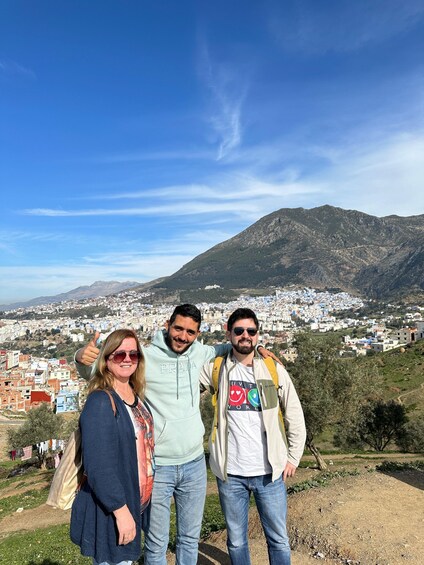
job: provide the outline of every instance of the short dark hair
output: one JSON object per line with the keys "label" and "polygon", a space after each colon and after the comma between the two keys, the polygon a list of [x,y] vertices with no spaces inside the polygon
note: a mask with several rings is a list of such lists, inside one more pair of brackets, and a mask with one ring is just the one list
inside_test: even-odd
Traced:
{"label": "short dark hair", "polygon": [[169,325],[172,325],[178,315],[184,317],[188,317],[192,318],[196,323],[197,321],[199,328],[201,323],[201,313],[199,309],[195,305],[191,304],[181,304],[175,308],[171,316],[169,321]]}
{"label": "short dark hair", "polygon": [[238,308],[232,313],[228,319],[227,326],[227,331],[231,331],[234,325],[238,320],[245,319],[252,319],[254,322],[257,329],[259,329],[259,323],[256,315],[251,309],[247,308]]}

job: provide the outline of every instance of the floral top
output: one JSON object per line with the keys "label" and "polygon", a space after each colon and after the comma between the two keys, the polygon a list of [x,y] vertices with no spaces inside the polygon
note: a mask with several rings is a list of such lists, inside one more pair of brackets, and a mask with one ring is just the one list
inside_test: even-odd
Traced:
{"label": "floral top", "polygon": [[131,417],[134,426],[136,438],[137,459],[140,488],[141,508],[141,513],[145,510],[150,501],[152,491],[155,468],[154,457],[154,444],[153,419],[150,411],[137,395],[137,397],[132,405],[125,403],[127,409]]}

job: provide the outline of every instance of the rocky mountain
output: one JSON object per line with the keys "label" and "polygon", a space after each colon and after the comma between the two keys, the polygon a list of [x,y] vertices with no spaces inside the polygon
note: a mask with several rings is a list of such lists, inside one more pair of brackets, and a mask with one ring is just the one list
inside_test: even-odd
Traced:
{"label": "rocky mountain", "polygon": [[101,296],[108,296],[132,288],[139,287],[141,283],[128,281],[127,282],[109,281],[97,281],[89,286],[81,286],[68,292],[59,294],[54,296],[48,296],[38,297],[28,301],[5,305],[0,305],[0,310],[4,311],[11,310],[18,308],[26,308],[43,304],[50,304],[65,301],[76,300],[76,301],[85,299],[94,298]]}
{"label": "rocky mountain", "polygon": [[152,288],[168,292],[174,292],[182,289],[193,290],[216,284],[226,289],[254,289],[293,285],[307,286],[319,289],[339,289],[370,298],[387,298],[424,292],[424,215],[404,217],[394,215],[380,218],[352,210],[345,210],[327,205],[311,209],[281,209],[264,217],[236,236],[214,247],[190,261],[174,274]]}

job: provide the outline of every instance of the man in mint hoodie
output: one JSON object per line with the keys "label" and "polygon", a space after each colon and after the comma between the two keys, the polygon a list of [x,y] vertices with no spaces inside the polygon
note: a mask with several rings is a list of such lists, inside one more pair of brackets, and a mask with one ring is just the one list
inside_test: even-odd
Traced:
{"label": "man in mint hoodie", "polygon": [[[200,371],[204,364],[218,355],[224,355],[232,349],[230,343],[214,347],[203,345],[197,341],[202,316],[196,305],[184,304],[176,307],[166,325],[166,330],[157,333],[149,347],[144,347],[146,383],[146,399],[154,417],[156,471],[145,536],[144,559],[145,565],[166,565],[166,554],[169,538],[170,507],[174,496],[177,520],[176,565],[193,565],[197,564],[198,548],[207,482],[203,445],[204,427],[200,416],[199,401],[200,397],[199,380]],[[82,377],[88,379],[91,371],[89,367],[97,358],[99,351],[95,344],[100,334],[96,333],[90,343],[76,353],[77,369]]]}

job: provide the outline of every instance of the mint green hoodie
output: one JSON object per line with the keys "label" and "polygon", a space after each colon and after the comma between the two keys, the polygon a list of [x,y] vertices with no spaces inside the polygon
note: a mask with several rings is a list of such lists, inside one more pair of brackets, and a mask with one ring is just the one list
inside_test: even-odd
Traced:
{"label": "mint green hoodie", "polygon": [[155,460],[158,465],[180,465],[193,460],[203,454],[203,438],[205,430],[201,419],[199,406],[200,396],[199,377],[202,366],[217,355],[225,355],[231,348],[231,344],[224,344],[215,347],[204,345],[195,340],[183,354],[177,354],[169,348],[165,340],[166,331],[161,331],[155,335],[151,345],[143,348],[146,363],[145,367],[146,381],[146,400],[153,414],[155,434]]}
{"label": "mint green hoodie", "polygon": [[[202,366],[217,355],[224,355],[231,350],[231,344],[224,344],[213,347],[194,341],[187,351],[179,355],[170,349],[165,341],[166,330],[156,333],[150,346],[144,347],[146,386],[145,399],[152,412],[154,423],[155,445],[155,460],[157,465],[180,465],[191,461],[203,454],[203,438],[205,430],[201,419],[199,406],[200,396],[199,378]],[[92,368],[76,362],[77,369],[81,377],[89,380]]]}

